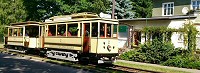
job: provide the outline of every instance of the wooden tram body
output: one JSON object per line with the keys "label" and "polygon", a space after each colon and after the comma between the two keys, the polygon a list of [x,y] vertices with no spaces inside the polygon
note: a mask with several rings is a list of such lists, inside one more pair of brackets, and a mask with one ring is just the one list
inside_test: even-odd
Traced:
{"label": "wooden tram body", "polygon": [[5,38],[5,48],[6,46],[7,50],[12,51],[24,53],[28,51],[28,50],[32,51],[31,50],[36,53],[37,50],[37,52],[41,51],[43,42],[42,37],[43,37],[42,32],[43,34],[42,30],[44,26],[45,25],[41,25],[40,22],[28,21],[28,22],[12,23],[11,26],[7,26],[8,30],[8,33],[6,37]]}
{"label": "wooden tram body", "polygon": [[[23,38],[27,37],[25,36],[25,26],[22,26],[23,29],[23,37],[19,39],[24,42],[21,43],[21,47],[32,48],[36,47],[34,49],[43,48],[39,50],[45,51],[46,56],[52,58],[62,59],[72,61],[90,61],[100,63],[111,63],[115,61],[116,57],[118,54],[118,41],[117,36],[118,32],[118,20],[112,19],[108,19],[100,18],[97,14],[89,13],[77,13],[79,14],[75,14],[64,16],[57,16],[50,18],[51,19],[42,23],[38,23],[38,29],[39,27],[38,33],[39,31],[38,36],[35,41],[33,39],[29,38],[29,43],[28,47],[27,47],[26,43],[28,43]],[[11,45],[10,44],[11,38],[15,39],[15,40],[19,37],[9,37],[8,35],[7,46]],[[36,45],[32,45],[30,41],[34,41]],[[13,43],[11,46],[16,45],[13,45],[17,43]],[[14,47],[10,47],[8,48],[12,48]],[[9,28],[8,31],[9,33]]]}

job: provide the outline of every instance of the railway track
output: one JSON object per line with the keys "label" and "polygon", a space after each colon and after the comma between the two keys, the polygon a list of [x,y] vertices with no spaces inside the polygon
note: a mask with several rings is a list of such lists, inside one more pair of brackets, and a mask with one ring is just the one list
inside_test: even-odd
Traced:
{"label": "railway track", "polygon": [[[99,68],[110,69],[117,71],[128,73],[161,73],[163,72],[159,72],[153,71],[145,70],[134,68],[124,66],[114,65],[107,65],[101,64],[103,65],[88,64],[88,66],[99,67]],[[12,52],[4,52],[0,50],[0,53],[7,53],[8,54],[20,56],[20,57],[29,56],[31,60],[33,57],[37,57],[40,58],[41,62],[42,61],[45,59],[46,59],[48,58],[44,58],[36,55],[25,55],[20,53]],[[61,59],[60,61],[62,61]]]}

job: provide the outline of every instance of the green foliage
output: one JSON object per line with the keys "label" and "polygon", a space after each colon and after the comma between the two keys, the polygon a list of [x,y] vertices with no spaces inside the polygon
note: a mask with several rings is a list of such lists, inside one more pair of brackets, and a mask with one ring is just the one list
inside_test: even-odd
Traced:
{"label": "green foliage", "polygon": [[73,27],[69,28],[69,31],[72,33],[77,33],[77,27]]}
{"label": "green foliage", "polygon": [[185,41],[185,44],[189,47],[187,48],[189,52],[193,54],[196,50],[196,36],[198,33],[198,32],[195,26],[189,23],[190,24],[185,24],[183,29],[185,33],[184,37]]}
{"label": "green foliage", "polygon": [[3,25],[8,25],[10,23],[22,21],[24,21],[27,15],[25,9],[25,7],[23,5],[23,0],[1,0],[0,3],[0,24]]}
{"label": "green foliage", "polygon": [[159,39],[154,39],[153,42],[146,43],[140,46],[142,47],[138,50],[134,51],[130,51],[121,55],[120,54],[120,58],[127,60],[129,60],[141,62],[154,63],[159,64],[163,62],[168,60],[169,59],[173,56],[176,56],[178,53],[179,55],[180,49],[174,49],[173,43],[172,45],[170,42],[164,42],[157,40]]}
{"label": "green foliage", "polygon": [[159,64],[161,62],[165,61],[170,58],[171,54],[172,56],[174,52],[175,54],[175,52],[173,44],[172,44],[168,42],[165,43],[156,39],[151,43],[149,43],[142,45],[141,46],[141,50],[139,52],[145,53],[147,57],[147,62],[154,63],[158,63]]}
{"label": "green foliage", "polygon": [[184,26],[185,27],[179,30],[182,30],[184,33],[184,38],[185,42],[184,40],[186,46],[188,46],[187,50],[188,51],[182,54],[184,55],[179,55],[174,57],[171,59],[170,59],[163,63],[163,65],[171,66],[182,67],[187,68],[191,68],[200,69],[200,60],[199,58],[195,56],[194,52],[196,51],[196,36],[198,32],[196,28],[192,25],[191,24],[190,22],[189,24],[185,24]]}
{"label": "green foliage", "polygon": [[[116,15],[118,19],[127,19],[140,18],[144,18],[148,17],[147,18],[152,16],[152,12],[153,6],[152,0],[114,0],[116,1],[115,10],[115,15]],[[107,13],[113,14],[112,13],[112,0],[108,0],[110,1],[110,7],[107,11]]]}
{"label": "green foliage", "polygon": [[2,26],[8,25],[11,23],[27,21],[43,21],[48,18],[57,15],[62,15],[74,13],[81,12],[94,12],[96,13],[105,12],[108,7],[109,7],[109,3],[108,0],[1,0],[0,3],[0,40],[4,38],[1,38],[1,36],[3,36],[4,29],[6,29]]}
{"label": "green foliage", "polygon": [[183,28],[175,29],[173,29],[165,27],[146,27],[142,29],[142,32],[146,34],[142,37],[145,37],[145,41],[148,42],[153,42],[149,40],[154,39],[156,38],[160,40],[161,41],[165,42],[165,41],[169,42],[171,41],[171,37],[173,32],[179,32],[183,33],[184,37],[184,43],[186,47],[187,45],[188,52],[193,53],[194,53],[194,52],[196,49],[196,36],[198,33],[198,32],[194,25],[190,24],[185,24]]}
{"label": "green foliage", "polygon": [[23,4],[26,8],[27,14],[28,12],[28,17],[25,19],[28,21],[42,21],[50,17],[55,15],[63,13],[62,12],[60,6],[60,4],[61,0],[24,0],[24,3]]}
{"label": "green foliage", "polygon": [[147,17],[148,18],[152,16],[152,12],[153,6],[152,0],[130,0],[134,3],[132,3],[133,7],[133,11],[134,9],[136,13],[135,16],[137,18],[146,18]]}
{"label": "green foliage", "polygon": [[[146,34],[145,35],[146,41],[144,44],[140,45],[140,49],[135,51],[130,51],[121,55],[121,59],[129,60],[134,61],[143,62],[160,64],[170,66],[182,67],[187,68],[191,68],[200,69],[200,60],[194,53],[196,50],[196,36],[198,32],[194,25],[189,24],[185,24],[183,28],[177,29],[171,29],[164,27],[146,27],[141,31]],[[171,44],[171,37],[173,32],[179,32],[183,33],[184,37],[185,45],[189,47],[185,50],[180,48],[174,48],[173,44]]]}
{"label": "green foliage", "polygon": [[105,12],[108,7],[109,7],[108,4],[108,0],[24,0],[24,5],[26,8],[27,13],[28,11],[28,15],[27,20],[39,21],[43,20],[42,21],[50,17],[57,15],[63,15],[75,13],[82,12],[92,12],[96,13]]}
{"label": "green foliage", "polygon": [[166,61],[167,62],[162,63],[162,65],[169,66],[173,66],[186,68],[199,69],[200,69],[200,60],[195,57],[196,56],[190,55],[180,55],[173,57],[173,58]]}
{"label": "green foliage", "polygon": [[3,38],[5,30],[5,26],[10,24],[11,23],[25,21],[25,20],[27,16],[27,11],[26,13],[25,8],[23,4],[23,0],[0,0],[0,42],[3,42]]}
{"label": "green foliage", "polygon": [[[118,19],[133,19],[135,15],[135,13],[133,9],[131,8],[133,8],[132,1],[128,0],[115,0],[116,3],[115,8],[115,12]],[[110,7],[107,11],[107,13],[112,14],[112,0],[108,0],[110,1]]]}
{"label": "green foliage", "polygon": [[146,34],[142,37],[145,37],[145,41],[148,42],[152,42],[149,40],[157,38],[158,39],[161,41],[165,42],[165,41],[169,42],[167,41],[171,41],[172,32],[175,32],[179,30],[175,29],[172,29],[164,27],[144,27],[142,30],[143,34],[144,33]]}

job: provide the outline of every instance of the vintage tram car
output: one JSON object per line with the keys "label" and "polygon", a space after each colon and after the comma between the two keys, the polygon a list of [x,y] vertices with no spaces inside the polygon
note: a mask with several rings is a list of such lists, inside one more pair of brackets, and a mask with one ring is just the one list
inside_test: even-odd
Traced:
{"label": "vintage tram car", "polygon": [[[116,57],[118,54],[118,40],[117,36],[118,32],[118,20],[114,19],[110,19],[100,18],[97,14],[85,12],[83,13],[79,13],[70,15],[62,16],[55,16],[49,19],[42,23],[36,22],[34,22],[16,23],[20,25],[15,25],[13,24],[10,26],[8,28],[8,37],[5,38],[7,39],[5,43],[8,49],[16,49],[25,51],[29,52],[26,50],[32,48],[31,51],[36,51],[38,50],[45,51],[46,56],[50,58],[62,59],[72,61],[89,61],[99,63],[111,63],[115,61]],[[33,36],[29,36],[31,35],[26,36],[26,27],[29,28],[34,26],[36,28],[31,30],[30,29],[29,34],[36,34]],[[23,28],[20,30],[23,31],[22,36],[22,37],[18,35],[20,34],[15,35],[18,37],[12,36],[9,35],[10,34],[15,34],[15,29],[17,29],[17,33],[21,33],[19,28]],[[32,33],[34,29],[35,31],[36,32]],[[19,48],[24,48],[22,49]]]}
{"label": "vintage tram car", "polygon": [[42,52],[43,47],[42,46],[42,36],[43,38],[42,32],[41,32],[44,26],[39,22],[30,21],[26,22],[13,23],[9,26],[7,26],[8,30],[8,33],[6,37],[5,35],[5,49],[6,47],[8,51],[13,51],[23,53],[41,54],[38,52]]}

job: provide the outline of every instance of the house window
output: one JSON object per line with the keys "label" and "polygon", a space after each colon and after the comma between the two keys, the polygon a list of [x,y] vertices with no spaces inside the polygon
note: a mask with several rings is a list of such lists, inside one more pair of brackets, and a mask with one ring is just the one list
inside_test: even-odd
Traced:
{"label": "house window", "polygon": [[200,8],[200,0],[192,0],[191,3],[193,11],[194,10],[196,10]]}
{"label": "house window", "polygon": [[174,2],[167,2],[169,3],[164,3],[162,4],[163,8],[163,12],[162,10],[164,16],[170,16],[174,14]]}

